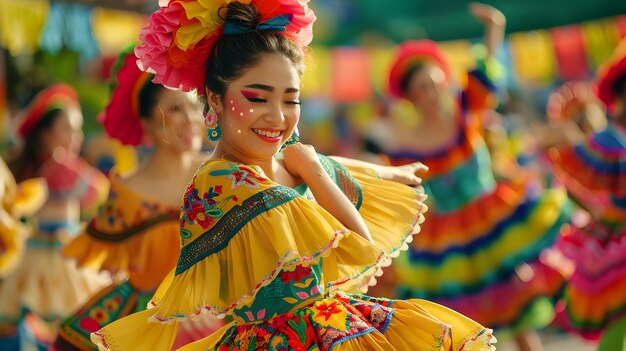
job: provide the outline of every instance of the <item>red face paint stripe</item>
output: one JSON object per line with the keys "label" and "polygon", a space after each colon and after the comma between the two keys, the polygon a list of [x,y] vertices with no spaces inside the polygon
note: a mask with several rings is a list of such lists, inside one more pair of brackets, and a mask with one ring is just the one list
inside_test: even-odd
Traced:
{"label": "red face paint stripe", "polygon": [[257,93],[252,91],[245,90],[241,90],[242,95],[248,99],[257,98],[261,96]]}

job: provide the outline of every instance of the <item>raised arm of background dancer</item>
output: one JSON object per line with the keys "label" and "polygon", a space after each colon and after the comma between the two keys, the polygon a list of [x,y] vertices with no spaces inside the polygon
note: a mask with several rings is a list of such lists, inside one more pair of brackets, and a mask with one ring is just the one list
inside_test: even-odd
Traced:
{"label": "raised arm of background dancer", "polygon": [[283,152],[284,162],[287,169],[293,176],[302,178],[312,192],[318,204],[336,218],[347,228],[371,242],[372,238],[366,225],[359,212],[333,181],[320,163],[314,148],[312,146],[296,143],[286,148]]}
{"label": "raised arm of background dancer", "polygon": [[479,21],[485,26],[484,41],[488,56],[492,56],[496,53],[504,38],[506,23],[506,18],[502,12],[492,6],[482,3],[474,2],[469,4],[469,12]]}

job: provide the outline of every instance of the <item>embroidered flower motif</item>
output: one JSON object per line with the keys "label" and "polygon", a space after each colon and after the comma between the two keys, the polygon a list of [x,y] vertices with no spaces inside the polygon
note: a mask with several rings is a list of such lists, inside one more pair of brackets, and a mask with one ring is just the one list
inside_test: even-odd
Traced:
{"label": "embroidered flower motif", "polygon": [[231,163],[228,170],[216,170],[209,173],[210,175],[217,176],[222,176],[226,175],[228,179],[232,180],[231,189],[239,188],[237,187],[244,185],[252,189],[255,189],[259,187],[259,182],[266,181],[267,179],[256,174],[258,173],[246,166],[233,163]]}
{"label": "embroidered flower motif", "polygon": [[97,323],[101,325],[104,325],[109,322],[110,319],[108,313],[100,307],[97,307],[90,311],[90,317]]}
{"label": "embroidered flower motif", "polygon": [[297,265],[293,271],[281,271],[280,276],[281,280],[286,284],[292,282],[292,281],[301,282],[303,278],[311,275],[312,271],[310,267],[305,267],[301,265]]}
{"label": "embroidered flower motif", "polygon": [[104,301],[103,305],[109,312],[113,312],[117,310],[119,308],[121,300],[119,297],[120,296],[115,296]]}
{"label": "embroidered flower motif", "polygon": [[209,188],[208,191],[200,195],[200,191],[195,186],[195,182],[192,181],[185,192],[180,221],[181,228],[187,223],[200,225],[203,229],[207,229],[214,224],[216,219],[220,218],[223,214],[222,208],[230,199],[230,197],[220,200],[216,199],[222,194],[222,184]]}
{"label": "embroidered flower motif", "polygon": [[270,322],[271,328],[276,329],[277,329],[286,323],[291,317],[291,313],[289,313],[285,314],[279,315],[271,319]]}
{"label": "embroidered flower motif", "polygon": [[318,311],[315,317],[317,318],[322,317],[323,317],[325,321],[327,321],[335,314],[342,312],[342,309],[338,308],[338,303],[337,301],[333,301],[333,302],[329,304],[325,301],[324,301],[317,306]]}

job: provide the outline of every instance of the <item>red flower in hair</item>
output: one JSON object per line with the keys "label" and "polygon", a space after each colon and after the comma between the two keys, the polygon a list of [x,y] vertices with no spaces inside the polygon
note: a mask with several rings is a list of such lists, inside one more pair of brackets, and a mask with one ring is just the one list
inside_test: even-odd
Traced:
{"label": "red flower in hair", "polygon": [[122,51],[116,63],[112,73],[112,78],[115,79],[110,100],[104,112],[99,118],[99,122],[103,125],[104,129],[109,136],[129,145],[139,145],[143,140],[143,129],[140,122],[139,99],[138,95],[141,89],[148,80],[152,78],[150,74],[143,72],[137,67],[136,58],[131,49]]}

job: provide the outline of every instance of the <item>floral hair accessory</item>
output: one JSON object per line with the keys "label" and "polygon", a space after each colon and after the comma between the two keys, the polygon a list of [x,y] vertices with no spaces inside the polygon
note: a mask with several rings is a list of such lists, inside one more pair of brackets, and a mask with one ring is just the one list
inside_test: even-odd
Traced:
{"label": "floral hair accessory", "polygon": [[134,50],[138,60],[137,64],[140,69],[155,74],[153,82],[174,89],[179,89],[187,92],[194,90],[200,95],[204,95],[205,65],[215,43],[223,34],[232,35],[248,32],[231,24],[225,25],[224,21],[219,15],[219,9],[234,1],[255,6],[259,15],[259,24],[256,29],[281,32],[293,39],[296,45],[307,46],[312,41],[312,25],[316,18],[313,11],[308,7],[308,0],[159,0],[160,8],[151,15],[148,25],[141,30],[140,35],[141,44]]}
{"label": "floral hair accessory", "polygon": [[109,103],[99,120],[107,134],[111,137],[119,140],[124,144],[136,146],[140,144],[143,140],[143,129],[140,122],[139,101],[139,93],[145,85],[154,76],[148,73],[143,72],[137,67],[136,58],[130,46],[120,54],[111,74],[113,80],[111,96]]}
{"label": "floral hair accessory", "polygon": [[412,67],[421,62],[430,61],[435,62],[444,72],[448,81],[450,81],[451,77],[448,61],[443,53],[437,44],[430,40],[411,40],[400,44],[395,56],[389,76],[389,86],[390,92],[394,97],[401,98],[405,96],[401,85],[404,76]]}
{"label": "floral hair accessory", "polygon": [[19,135],[24,138],[28,136],[35,128],[41,119],[50,112],[56,109],[66,109],[70,107],[78,107],[79,103],[76,91],[70,86],[66,84],[56,84],[47,88],[38,94],[29,105],[24,116],[18,126],[17,130]]}

